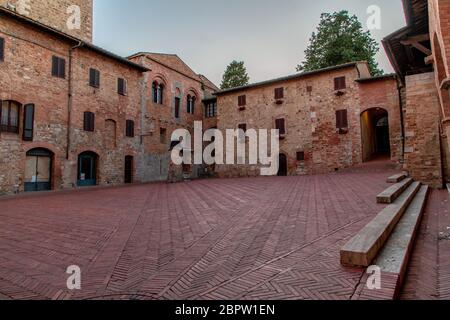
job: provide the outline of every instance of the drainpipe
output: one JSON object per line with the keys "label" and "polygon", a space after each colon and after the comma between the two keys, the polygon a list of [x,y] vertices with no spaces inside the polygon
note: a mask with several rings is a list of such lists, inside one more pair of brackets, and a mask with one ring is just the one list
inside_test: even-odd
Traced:
{"label": "drainpipe", "polygon": [[402,148],[401,161],[403,165],[405,162],[405,152],[406,142],[404,117],[404,113],[403,111],[404,107],[404,103],[402,97],[402,91],[401,91],[404,87],[404,86],[401,82],[397,84],[397,88],[399,97],[400,117],[401,131],[402,138],[401,136],[402,142],[401,140],[402,146]]}
{"label": "drainpipe", "polygon": [[75,46],[70,48],[69,51],[69,60],[68,67],[69,65],[68,74],[68,108],[67,129],[67,138],[66,159],[68,160],[70,155],[71,139],[71,122],[72,100],[73,93],[72,78],[72,71],[73,51],[83,46],[85,44],[81,41],[79,41],[79,43]]}

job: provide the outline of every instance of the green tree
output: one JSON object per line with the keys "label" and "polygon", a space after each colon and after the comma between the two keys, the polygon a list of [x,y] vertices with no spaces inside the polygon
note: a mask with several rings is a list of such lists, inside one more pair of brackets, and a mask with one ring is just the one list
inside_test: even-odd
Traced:
{"label": "green tree", "polygon": [[367,61],[372,75],[379,75],[384,73],[379,68],[375,56],[379,50],[379,46],[376,41],[372,38],[369,31],[364,31],[362,25],[356,15],[350,16],[348,11],[343,10],[332,14],[324,13],[321,16],[321,20],[316,32],[313,33],[308,47],[305,52],[306,58],[304,62],[297,66],[297,71],[301,72],[310,71],[356,61]]}
{"label": "green tree", "polygon": [[242,86],[248,85],[250,80],[245,66],[243,61],[239,62],[234,60],[231,64],[227,66],[227,68],[223,76],[223,79],[221,85],[221,89],[226,90],[224,89],[229,89]]}

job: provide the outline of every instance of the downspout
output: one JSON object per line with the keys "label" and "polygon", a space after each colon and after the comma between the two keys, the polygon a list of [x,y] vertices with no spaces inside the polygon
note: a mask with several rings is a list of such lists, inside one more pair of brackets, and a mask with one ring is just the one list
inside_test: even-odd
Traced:
{"label": "downspout", "polygon": [[83,46],[85,44],[81,41],[79,41],[79,43],[75,46],[70,48],[69,51],[69,61],[68,66],[69,64],[68,75],[68,107],[67,128],[67,142],[66,155],[66,159],[69,160],[71,144],[71,124],[72,102],[73,93],[72,78],[72,71],[73,51]]}
{"label": "downspout", "polygon": [[401,133],[402,152],[401,157],[401,163],[404,164],[405,162],[405,158],[406,138],[405,132],[404,113],[404,102],[402,96],[402,90],[405,86],[400,82],[399,81],[397,87],[399,98],[400,115]]}

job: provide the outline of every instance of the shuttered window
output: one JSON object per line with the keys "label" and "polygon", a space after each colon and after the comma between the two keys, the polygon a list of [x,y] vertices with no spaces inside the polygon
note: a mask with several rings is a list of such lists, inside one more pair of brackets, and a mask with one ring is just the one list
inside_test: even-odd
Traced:
{"label": "shuttered window", "polygon": [[239,107],[246,106],[246,95],[241,95],[243,96],[239,96],[238,99],[238,105]]}
{"label": "shuttered window", "polygon": [[126,136],[129,137],[134,137],[134,121],[130,120],[127,120],[126,123]]}
{"label": "shuttered window", "polygon": [[84,112],[84,130],[86,131],[93,132],[95,129],[95,117],[94,113],[90,112]]}
{"label": "shuttered window", "polygon": [[52,59],[52,76],[60,78],[65,78],[65,63],[66,63],[64,58],[56,57],[58,56],[53,56]]}
{"label": "shuttered window", "polygon": [[126,95],[127,93],[127,88],[125,79],[121,78],[118,78],[118,93],[121,95]]}
{"label": "shuttered window", "polygon": [[280,135],[284,135],[286,132],[285,123],[285,119],[276,119],[276,129],[278,129]]}
{"label": "shuttered window", "polygon": [[334,82],[335,90],[342,90],[346,89],[346,78],[344,77],[338,77],[334,79]]}
{"label": "shuttered window", "polygon": [[275,99],[278,100],[283,99],[284,97],[284,88],[278,88],[276,89],[275,90]]}
{"label": "shuttered window", "polygon": [[24,119],[23,136],[23,140],[26,141],[31,141],[33,140],[34,128],[34,118],[35,106],[32,104],[28,104],[24,106]]}
{"label": "shuttered window", "polygon": [[0,101],[0,131],[14,133],[19,134],[19,126],[20,106],[17,102],[11,101]]}
{"label": "shuttered window", "polygon": [[89,82],[90,86],[97,88],[100,88],[100,73],[98,70],[91,68],[90,71],[89,78]]}
{"label": "shuttered window", "polygon": [[180,114],[181,100],[180,98],[176,97],[175,100],[175,118],[180,118]]}
{"label": "shuttered window", "polygon": [[337,110],[336,113],[336,128],[339,129],[347,129],[348,127],[348,115],[347,110]]}
{"label": "shuttered window", "polygon": [[4,61],[4,55],[5,47],[5,43],[4,38],[0,38],[0,62],[3,61]]}
{"label": "shuttered window", "polygon": [[297,152],[297,161],[305,161],[305,152],[301,151],[302,152]]}

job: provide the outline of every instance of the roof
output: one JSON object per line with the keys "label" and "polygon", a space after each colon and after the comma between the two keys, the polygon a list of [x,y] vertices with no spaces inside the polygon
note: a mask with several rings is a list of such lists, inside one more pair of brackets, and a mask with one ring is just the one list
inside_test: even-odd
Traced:
{"label": "roof", "polygon": [[346,68],[355,67],[361,62],[353,62],[339,65],[306,72],[300,73],[295,74],[270,80],[255,83],[244,86],[229,89],[218,91],[213,94],[219,95],[231,93],[257,87],[265,86],[277,83],[291,80],[298,79],[309,76],[318,74],[332,71]]}
{"label": "roof", "polygon": [[127,58],[129,59],[144,56],[153,61],[157,63],[162,65],[167,68],[177,72],[193,80],[197,81],[201,83],[213,91],[218,90],[217,86],[204,76],[196,73],[176,54],[157,53],[149,52],[139,52]]}
{"label": "roof", "polygon": [[355,81],[363,83],[366,82],[380,81],[388,79],[393,79],[393,80],[397,79],[397,74],[393,73],[391,74],[387,74],[378,76],[362,78],[356,79]]}
{"label": "roof", "polygon": [[142,72],[150,71],[149,69],[139,64],[137,64],[125,58],[110,52],[104,49],[82,40],[67,34],[54,28],[48,26],[30,18],[19,14],[0,5],[0,16],[5,15],[20,22],[28,24],[35,28],[60,38],[66,41],[71,42],[87,49],[108,57],[132,68],[140,70]]}
{"label": "roof", "polygon": [[388,56],[388,57],[396,72],[402,79],[409,74],[419,73],[428,71],[432,68],[424,63],[427,55],[409,46],[402,45],[402,42],[408,38],[420,35],[425,35],[429,33],[428,0],[402,0],[407,24],[405,27],[398,30],[384,38],[382,42]]}

